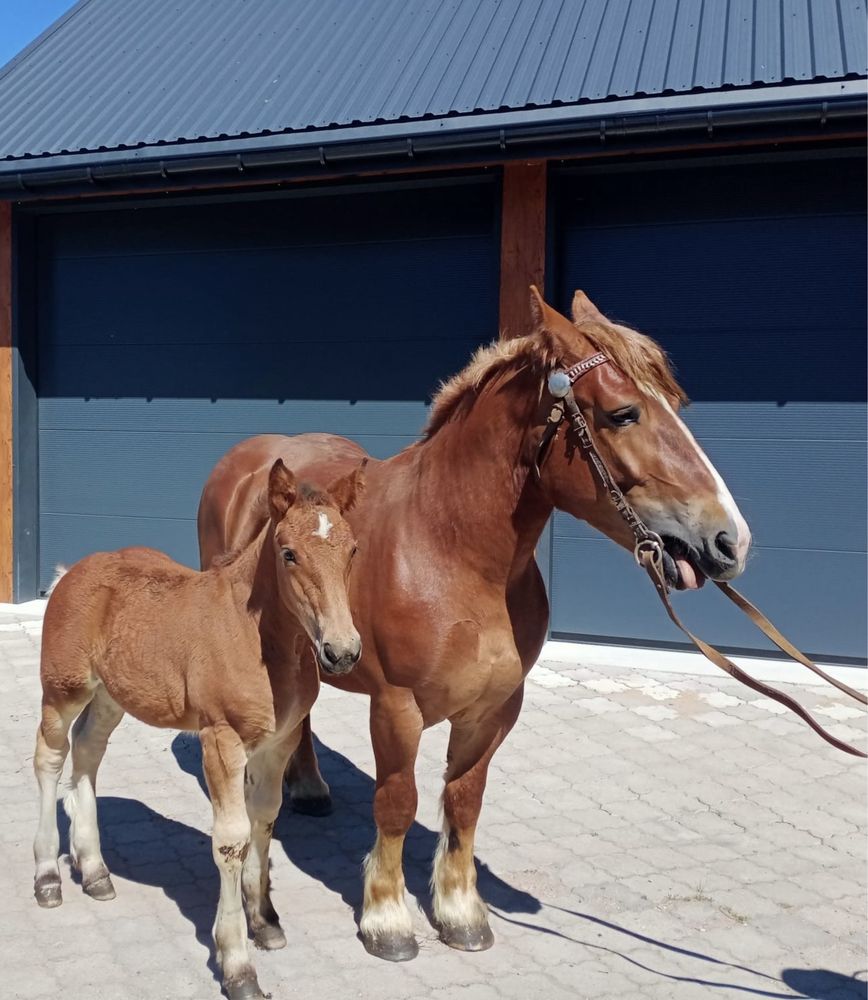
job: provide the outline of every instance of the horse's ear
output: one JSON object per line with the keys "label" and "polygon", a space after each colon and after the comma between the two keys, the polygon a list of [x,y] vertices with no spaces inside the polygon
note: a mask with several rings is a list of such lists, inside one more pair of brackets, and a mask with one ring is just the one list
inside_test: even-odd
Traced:
{"label": "horse's ear", "polygon": [[535,284],[530,284],[530,310],[534,329],[544,325],[544,320],[546,305],[539,290]]}
{"label": "horse's ear", "polygon": [[279,457],[274,463],[270,471],[268,487],[268,498],[269,512],[274,520],[281,520],[296,500],[298,491],[295,476],[285,465]]}
{"label": "horse's ear", "polygon": [[531,296],[530,304],[536,333],[545,339],[550,350],[561,356],[568,355],[576,348],[576,330],[572,323],[564,316],[545,302],[536,286],[530,286]]}
{"label": "horse's ear", "polygon": [[348,512],[358,501],[364,492],[365,486],[365,469],[368,461],[366,457],[355,470],[336,481],[328,488],[328,492],[341,514]]}
{"label": "horse's ear", "polygon": [[574,294],[571,310],[573,323],[580,327],[585,322],[591,322],[605,324],[607,321],[605,317],[594,304],[583,290],[577,289]]}

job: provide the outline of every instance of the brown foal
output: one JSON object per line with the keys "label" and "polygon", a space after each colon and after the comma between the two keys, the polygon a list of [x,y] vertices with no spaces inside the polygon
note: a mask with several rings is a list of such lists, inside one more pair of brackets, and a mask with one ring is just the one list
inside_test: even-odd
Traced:
{"label": "brown foal", "polygon": [[72,779],[65,805],[71,821],[71,854],[86,893],[98,900],[113,899],[115,891],[100,849],[95,792],[96,775],[110,735],[126,711],[149,725],[200,732],[204,772],[213,807],[213,854],[222,883],[213,937],[229,1000],[251,1000],[262,997],[248,952],[246,912],[256,944],[273,950],[287,943],[270,898],[268,856],[272,829],[281,803],[283,774],[319,688],[318,665],[335,676],[352,670],[362,648],[348,605],[347,586],[356,540],[343,516],[362,489],[362,470],[354,470],[323,493],[298,484],[279,458],[267,469],[262,501],[268,516],[249,544],[200,574],[142,547],[91,555],[73,566],[59,581],[46,608],[41,656],[42,718],[37,734],[34,766],[41,794],[41,816],[34,844],[36,901],[44,908],[61,905],[55,794],[72,735]]}
{"label": "brown foal", "polygon": [[[490,760],[520,714],[524,678],[539,655],[547,632],[549,602],[533,551],[554,507],[585,520],[631,551],[635,539],[605,493],[565,422],[556,428],[538,478],[533,471],[554,401],[546,389],[548,375],[604,351],[608,359],[575,383],[575,398],[615,479],[645,523],[664,538],[669,582],[682,590],[737,576],[744,567],[751,535],[726,486],[676,413],[684,398],[657,343],[633,331],[609,322],[580,291],[575,294],[572,323],[546,305],[533,289],[536,326],[529,334],[485,348],[438,393],[423,440],[387,461],[370,463],[364,501],[348,516],[359,540],[359,571],[350,586],[351,607],[366,649],[354,674],[329,681],[371,697],[371,731],[377,771],[374,804],[377,838],[366,864],[361,936],[369,952],[390,960],[411,959],[417,951],[411,916],[404,899],[402,844],[416,813],[415,759],[422,730],[447,718],[451,724],[443,800],[444,828],[433,866],[433,910],[442,940],[456,948],[479,951],[493,943],[486,908],[476,888],[474,841]],[[254,437],[231,450],[215,468],[203,492],[198,523],[203,562],[257,534],[267,514],[255,498],[274,458],[280,456],[317,482],[357,464],[365,452],[348,440],[329,435]],[[295,801],[316,789],[325,796],[307,728],[290,774]]]}

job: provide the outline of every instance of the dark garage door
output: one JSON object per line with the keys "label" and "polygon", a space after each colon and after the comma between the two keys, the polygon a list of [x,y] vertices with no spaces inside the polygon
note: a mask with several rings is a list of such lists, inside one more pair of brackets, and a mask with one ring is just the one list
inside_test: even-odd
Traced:
{"label": "dark garage door", "polygon": [[438,380],[463,366],[473,348],[497,332],[497,264],[493,184],[464,182],[424,187],[116,210],[45,216],[39,221],[39,581],[44,589],[58,562],[69,563],[92,551],[134,544],[154,546],[191,565],[197,565],[195,517],[201,487],[216,459],[237,441],[255,433],[327,430],[353,437],[377,457],[386,457],[412,441],[425,420],[425,404]]}
{"label": "dark garage door", "polygon": [[[864,160],[827,159],[805,162],[704,167],[561,175],[558,185],[558,298],[566,310],[574,288],[582,286],[605,313],[653,335],[667,347],[693,404],[684,415],[733,492],[754,532],[755,549],[741,586],[797,644],[820,655],[863,658],[866,652],[866,256]],[[553,631],[558,635],[672,643],[683,639],[664,615],[646,579],[631,564],[631,559],[586,526],[559,514],[553,530]],[[697,594],[678,595],[678,607],[704,638],[735,648],[770,648],[712,587]]]}

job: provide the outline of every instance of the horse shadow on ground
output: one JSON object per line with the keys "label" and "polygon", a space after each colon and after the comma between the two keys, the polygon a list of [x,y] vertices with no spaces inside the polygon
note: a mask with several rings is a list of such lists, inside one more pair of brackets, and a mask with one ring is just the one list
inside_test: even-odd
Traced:
{"label": "horse shadow on ground", "polygon": [[[98,804],[103,853],[110,871],[122,878],[161,889],[194,928],[196,939],[209,951],[208,967],[217,982],[220,978],[211,933],[219,891],[219,880],[211,853],[210,835],[179,821],[168,819],[137,800],[101,795]],[[730,969],[753,976],[752,986],[693,975],[680,975],[644,964],[624,951],[538,924],[526,918],[542,911],[543,903],[532,894],[513,888],[478,860],[479,888],[495,918],[538,933],[556,936],[591,951],[603,951],[662,979],[765,998],[803,998],[807,1000],[854,1000],[866,997],[866,980],[823,969],[786,969],[776,976],[663,941],[588,913],[547,904],[575,918],[577,928],[593,929],[598,940],[601,928],[667,953],[701,963],[698,968]],[[320,767],[336,802],[335,814],[324,819],[294,814],[285,806],[273,831],[291,862],[344,900],[359,920],[362,900],[362,862],[375,837],[372,815],[373,779],[340,754],[317,742]],[[408,834],[405,852],[406,887],[430,918],[429,875],[438,834],[415,822]],[[198,737],[183,733],[174,738],[171,750],[183,770],[195,776],[206,796]],[[58,803],[61,853],[68,853],[68,819]]]}
{"label": "horse shadow on ground", "polygon": [[[179,911],[193,926],[196,940],[208,950],[207,965],[216,981],[221,981],[212,934],[219,893],[219,877],[212,856],[210,836],[200,830],[164,816],[137,800],[110,796],[98,796],[98,819],[103,857],[111,874],[133,882],[158,888],[175,903]],[[69,819],[58,801],[58,822],[61,854],[69,854]],[[69,872],[72,882],[81,887],[81,877],[71,866]],[[117,900],[107,904],[122,907],[122,889]]]}
{"label": "horse shadow on ground", "polygon": [[[349,759],[315,739],[320,769],[332,792],[336,805],[334,813],[326,819],[293,814],[286,802],[276,822],[273,835],[295,866],[340,896],[354,914],[357,925],[360,919],[363,896],[362,864],[375,839],[376,830],[372,814],[374,779],[354,765]],[[416,821],[405,838],[404,871],[407,889],[430,920],[432,916],[429,884],[432,861],[439,835]],[[484,898],[499,909],[511,914],[534,914],[540,911],[541,903],[535,896],[511,886],[499,877],[485,864],[477,860],[479,890]],[[182,769],[195,776],[207,795],[201,764],[201,750],[198,738],[182,733],[173,740],[172,751]]]}

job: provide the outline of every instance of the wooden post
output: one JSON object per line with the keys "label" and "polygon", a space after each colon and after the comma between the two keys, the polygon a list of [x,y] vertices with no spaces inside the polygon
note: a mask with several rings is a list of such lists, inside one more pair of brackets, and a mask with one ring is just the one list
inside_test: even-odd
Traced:
{"label": "wooden post", "polygon": [[529,302],[529,284],[536,284],[543,292],[545,276],[546,222],[546,188],[547,166],[546,161],[508,163],[504,165],[501,234],[500,313],[500,332],[502,339],[530,333],[531,316]]}
{"label": "wooden post", "polygon": [[0,201],[0,601],[7,602],[13,599],[13,405],[12,382],[12,222],[11,203]]}

